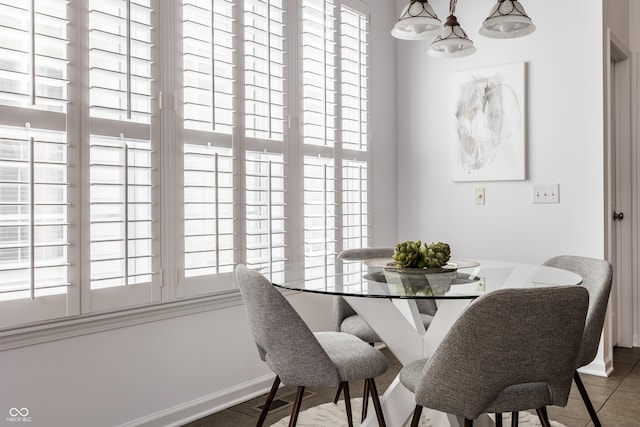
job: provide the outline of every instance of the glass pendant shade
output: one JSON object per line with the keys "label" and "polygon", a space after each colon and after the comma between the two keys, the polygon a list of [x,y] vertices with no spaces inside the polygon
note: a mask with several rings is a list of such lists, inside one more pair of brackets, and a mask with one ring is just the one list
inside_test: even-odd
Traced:
{"label": "glass pendant shade", "polygon": [[442,32],[436,37],[432,43],[428,54],[435,57],[464,57],[472,54],[477,50],[465,32],[460,26],[455,16],[450,14],[445,23]]}
{"label": "glass pendant shade", "polygon": [[442,26],[442,24],[429,4],[427,0],[411,0],[409,4],[404,8],[399,18],[391,32],[393,36],[399,39],[410,40],[418,40],[431,38]]}
{"label": "glass pendant shade", "polygon": [[519,1],[515,0],[498,0],[497,4],[494,5],[479,31],[481,35],[492,38],[515,38],[524,36],[530,34],[535,30],[535,26],[529,16],[527,15]]}

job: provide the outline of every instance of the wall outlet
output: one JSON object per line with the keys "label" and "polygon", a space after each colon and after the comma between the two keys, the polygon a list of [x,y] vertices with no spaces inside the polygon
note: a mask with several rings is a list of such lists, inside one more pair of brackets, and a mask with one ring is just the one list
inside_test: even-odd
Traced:
{"label": "wall outlet", "polygon": [[536,204],[555,203],[559,203],[559,184],[534,184],[532,188],[533,188],[532,197],[532,203]]}
{"label": "wall outlet", "polygon": [[479,188],[475,188],[475,194],[474,198],[476,206],[477,205],[484,205],[485,203],[485,188],[483,187],[477,187]]}

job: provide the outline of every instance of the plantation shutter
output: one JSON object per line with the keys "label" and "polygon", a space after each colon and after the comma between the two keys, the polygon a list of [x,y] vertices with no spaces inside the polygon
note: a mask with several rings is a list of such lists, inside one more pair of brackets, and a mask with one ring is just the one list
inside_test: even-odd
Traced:
{"label": "plantation shutter", "polygon": [[184,101],[184,129],[221,133],[229,136],[233,129],[234,71],[234,35],[233,31],[234,15],[234,2],[227,0],[204,1],[200,0],[183,0],[183,79]]}
{"label": "plantation shutter", "polygon": [[75,309],[69,305],[77,293],[77,287],[70,291],[69,268],[69,230],[70,210],[68,192],[69,145],[66,130],[66,119],[68,96],[68,23],[66,1],[14,0],[0,3],[0,326],[61,316]]}
{"label": "plantation shutter", "polygon": [[340,88],[341,121],[342,175],[342,236],[344,249],[369,246],[368,182],[368,143],[370,136],[369,113],[368,23],[366,14],[344,4],[341,9]]}
{"label": "plantation shutter", "polygon": [[304,241],[305,267],[306,277],[313,277],[318,275],[318,270],[322,271],[333,266],[336,252],[336,226],[337,213],[336,198],[335,165],[335,159],[310,156],[304,156]]}
{"label": "plantation shutter", "polygon": [[341,62],[341,132],[342,148],[346,150],[367,151],[369,133],[369,93],[368,44],[368,29],[366,16],[344,5],[341,11],[341,46],[340,50]]}
{"label": "plantation shutter", "polygon": [[152,139],[153,91],[156,69],[154,62],[154,29],[152,23],[154,15],[150,0],[89,0],[89,103],[90,125],[89,173],[90,189],[90,277],[93,311],[160,300],[160,282],[158,248],[158,158],[156,144]]}
{"label": "plantation shutter", "polygon": [[302,125],[305,145],[312,145],[334,147],[336,136],[337,95],[336,56],[336,27],[335,6],[333,1],[305,0],[303,4],[302,15],[302,26],[303,62],[302,66],[303,106]]}
{"label": "plantation shutter", "polygon": [[277,278],[287,260],[305,261],[308,273],[320,268],[330,273],[339,249],[368,245],[368,146],[369,142],[368,19],[365,5],[356,0],[170,0],[0,0],[0,327],[96,312],[107,312],[233,289],[233,266],[242,262],[253,268],[268,268]]}
{"label": "plantation shutter", "polygon": [[283,0],[245,0],[244,22],[245,26],[244,36],[245,70],[245,137],[268,140],[283,141],[284,137],[284,118],[285,53],[284,49],[285,37],[285,12],[283,8]]}
{"label": "plantation shutter", "polygon": [[302,11],[302,125],[304,148],[304,236],[307,277],[313,277],[315,269],[331,270],[334,266],[336,252],[343,249],[368,246],[367,185],[367,144],[369,136],[368,121],[367,15],[338,1],[304,0]]}
{"label": "plantation shutter", "polygon": [[244,137],[246,220],[246,263],[251,268],[270,267],[272,271],[281,270],[286,257],[288,219],[286,217],[286,193],[287,167],[285,155],[285,46],[286,16],[282,0],[244,0],[244,114]]}
{"label": "plantation shutter", "polygon": [[303,166],[304,186],[304,235],[305,277],[311,278],[333,266],[336,252],[337,226],[337,198],[336,165],[335,161],[337,132],[336,125],[338,100],[336,68],[339,60],[336,54],[336,48],[339,37],[336,26],[337,18],[337,10],[334,1],[314,0],[304,0],[302,8],[302,129],[304,148]]}
{"label": "plantation shutter", "polygon": [[234,35],[234,18],[237,8],[232,1],[224,0],[203,1],[199,0],[185,0],[182,5],[183,16],[182,29],[182,86],[184,102],[182,124],[184,139],[183,152],[184,174],[184,266],[180,273],[185,285],[184,297],[232,288],[232,274],[235,261],[234,251],[235,221],[234,176],[236,169],[232,148],[232,136],[234,129],[235,68]]}
{"label": "plantation shutter", "polygon": [[363,161],[344,160],[342,168],[343,183],[342,188],[343,194],[342,198],[343,202],[343,232],[343,248],[364,248],[369,246],[368,237],[369,222],[368,215],[367,163]]}

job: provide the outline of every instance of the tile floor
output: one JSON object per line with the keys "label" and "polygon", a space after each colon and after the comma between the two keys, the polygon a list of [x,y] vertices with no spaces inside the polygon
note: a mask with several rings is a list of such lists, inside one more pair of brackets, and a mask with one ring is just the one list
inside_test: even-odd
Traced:
{"label": "tile floor", "polygon": [[[614,353],[614,373],[607,378],[585,375],[580,375],[598,413],[601,422],[604,427],[640,427],[640,348],[615,348]],[[260,413],[260,407],[265,401],[266,395],[251,400],[187,424],[188,427],[249,427],[255,425]],[[563,408],[557,407],[549,407],[549,415],[551,419],[562,423],[568,427],[580,427],[593,426],[578,392],[574,384],[567,406]],[[264,425],[268,426],[289,414],[296,390],[292,387],[282,387],[275,398],[282,401],[279,408],[271,410]],[[309,389],[303,401],[302,410],[333,400],[335,389]],[[390,366],[386,374],[376,380],[378,390],[382,393],[395,377],[401,366],[387,350],[383,350],[389,358]],[[351,397],[362,397],[363,385],[361,381],[350,384]]]}

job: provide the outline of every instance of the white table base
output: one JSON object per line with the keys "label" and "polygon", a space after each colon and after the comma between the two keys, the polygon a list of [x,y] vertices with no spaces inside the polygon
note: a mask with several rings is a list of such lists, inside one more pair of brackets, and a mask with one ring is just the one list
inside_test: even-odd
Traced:
{"label": "white table base", "polygon": [[[456,320],[472,300],[468,299],[437,299],[438,310],[430,326],[426,331],[421,321],[415,300],[361,297],[345,297],[345,299],[364,320],[374,329],[397,359],[404,365],[421,358],[431,356]],[[381,403],[387,427],[401,427],[412,416],[415,405],[415,396],[402,385],[397,376],[381,397]],[[459,427],[465,423],[456,416],[425,408],[434,426]],[[361,426],[366,427],[378,426],[376,417],[371,410]],[[473,423],[478,426],[493,426],[493,421],[487,416],[483,416]]]}

